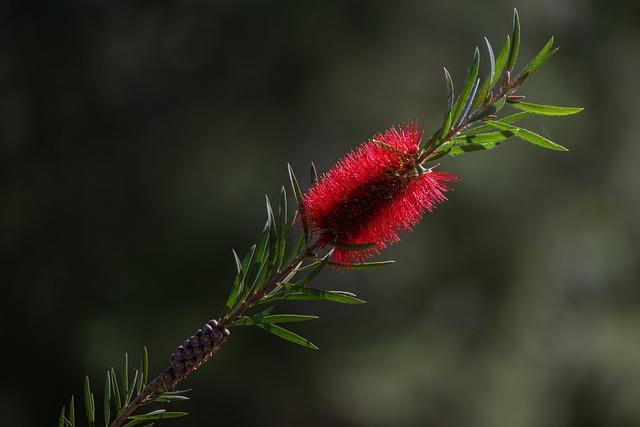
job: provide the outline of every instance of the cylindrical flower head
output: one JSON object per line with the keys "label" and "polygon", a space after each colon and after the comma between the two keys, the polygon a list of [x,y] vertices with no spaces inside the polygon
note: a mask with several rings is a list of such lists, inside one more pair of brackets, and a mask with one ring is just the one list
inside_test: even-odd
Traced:
{"label": "cylindrical flower head", "polygon": [[456,181],[457,177],[446,173],[423,169],[418,163],[418,154],[422,133],[416,124],[409,124],[402,127],[393,127],[358,147],[341,160],[310,189],[303,198],[305,219],[311,226],[314,233],[319,236],[321,246],[336,246],[332,261],[344,264],[362,261],[367,257],[378,253],[388,245],[399,240],[398,231],[410,230],[418,223],[425,211],[431,212],[439,202],[446,200],[445,193],[448,189],[444,182]]}

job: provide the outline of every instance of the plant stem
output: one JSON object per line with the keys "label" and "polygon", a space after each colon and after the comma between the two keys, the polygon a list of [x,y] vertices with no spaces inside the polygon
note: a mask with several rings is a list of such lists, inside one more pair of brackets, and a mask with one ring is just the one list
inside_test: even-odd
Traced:
{"label": "plant stem", "polygon": [[188,368],[181,372],[176,373],[172,365],[162,372],[153,380],[143,388],[143,390],[122,410],[115,420],[111,423],[109,427],[121,427],[134,412],[152,396],[157,393],[161,393],[166,391],[177,384],[185,378],[213,355],[227,339],[228,333],[226,326],[238,319],[247,311],[278,286],[284,277],[290,274],[307,258],[312,256],[319,245],[318,241],[308,246],[306,250],[293,261],[283,270],[278,271],[271,280],[254,292],[244,301],[235,308],[232,312],[216,323],[216,329],[222,332],[222,337],[219,342],[214,342],[211,351],[202,355],[201,360],[197,361],[193,366]]}

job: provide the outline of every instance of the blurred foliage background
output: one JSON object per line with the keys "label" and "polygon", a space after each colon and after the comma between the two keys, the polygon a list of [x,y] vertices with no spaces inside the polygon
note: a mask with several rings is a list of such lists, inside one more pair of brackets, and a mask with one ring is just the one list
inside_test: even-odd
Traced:
{"label": "blurred foliage background", "polygon": [[4,425],[31,426],[52,425],[69,394],[81,395],[83,374],[97,379],[127,351],[136,358],[143,343],[150,348],[153,373],[164,367],[167,355],[202,322],[219,313],[235,270],[230,248],[245,249],[257,236],[264,221],[263,194],[274,196],[287,180],[286,160],[304,177],[312,159],[322,172],[352,147],[394,123],[418,119],[430,134],[439,123],[445,101],[442,65],[461,82],[474,48],[486,34],[497,48],[511,27],[511,7],[518,6],[524,30],[520,64],[534,55],[552,33],[562,51],[522,89],[531,102],[587,107],[584,113],[570,118],[537,118],[532,128],[572,149],[569,153],[549,152],[515,140],[495,150],[443,161],[441,167],[463,177],[448,201],[385,255],[400,262],[381,271],[321,274],[317,286],[351,289],[370,302],[362,307],[296,303],[297,312],[320,313],[321,320],[293,327],[322,347],[318,353],[295,347],[257,330],[235,329],[229,345],[185,384],[195,389],[189,402],[174,407],[192,413],[172,425],[305,426],[640,426],[640,191],[640,125],[636,106],[640,88],[640,4],[636,0],[444,1],[235,1],[129,2],[60,0],[53,2],[4,2],[0,7],[0,249],[4,266],[2,277],[3,368],[0,407]]}

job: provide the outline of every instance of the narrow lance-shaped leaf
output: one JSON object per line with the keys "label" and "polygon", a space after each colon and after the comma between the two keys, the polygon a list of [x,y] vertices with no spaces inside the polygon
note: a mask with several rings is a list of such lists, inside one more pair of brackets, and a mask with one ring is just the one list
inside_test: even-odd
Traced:
{"label": "narrow lance-shaped leaf", "polygon": [[143,362],[142,375],[143,373],[142,382],[143,386],[146,386],[148,382],[148,372],[149,360],[148,351],[146,346],[144,346],[143,349],[143,356],[142,360]]}
{"label": "narrow lance-shaped leaf", "polygon": [[445,77],[447,97],[447,106],[446,113],[448,114],[453,108],[455,97],[454,88],[454,84],[451,76],[449,72],[446,67],[443,67]]}
{"label": "narrow lance-shaped leaf", "polygon": [[121,412],[122,405],[122,399],[120,393],[118,382],[115,371],[112,367],[110,371],[111,373],[110,377],[112,384],[112,394],[114,397],[114,403],[117,415]]}
{"label": "narrow lance-shaped leaf", "polygon": [[236,304],[242,292],[246,274],[250,271],[250,267],[256,250],[256,245],[254,244],[245,255],[241,264],[238,263],[237,255],[234,250],[233,252],[237,267],[239,265],[238,272],[234,280],[230,294],[226,302],[222,315],[222,318],[231,311]]}
{"label": "narrow lance-shaped leaf", "polygon": [[518,109],[540,115],[557,116],[566,116],[576,114],[584,110],[583,108],[577,107],[564,107],[547,105],[543,105],[524,102],[512,102],[511,105]]}
{"label": "narrow lance-shaped leaf", "polygon": [[279,208],[279,218],[278,229],[279,233],[277,243],[275,258],[276,262],[276,270],[279,271],[282,266],[285,254],[286,248],[287,235],[289,231],[288,208],[287,197],[284,185],[281,189]]}
{"label": "narrow lance-shaped leaf", "polygon": [[463,109],[457,124],[456,122],[456,126],[460,126],[463,121],[467,118],[467,114],[469,113],[472,104],[475,99],[479,84],[480,80],[481,79],[476,79],[476,81],[473,87],[470,95]]}
{"label": "narrow lance-shaped leaf", "polygon": [[69,406],[69,410],[68,414],[69,414],[68,418],[70,425],[70,427],[75,427],[75,400],[73,394],[70,399]]}
{"label": "narrow lance-shaped leaf", "polygon": [[130,387],[129,394],[127,397],[127,403],[131,400],[133,396],[136,389],[136,384],[138,380],[139,374],[138,369],[134,370],[133,380]]}
{"label": "narrow lance-shaped leaf", "polygon": [[137,380],[135,384],[135,390],[134,395],[136,395],[140,393],[142,389],[143,383],[143,373],[142,375],[143,369],[143,362],[141,357],[139,364],[138,371],[137,369],[138,375],[138,376]]}
{"label": "narrow lance-shaped leaf", "polygon": [[492,80],[495,73],[495,58],[493,49],[491,44],[489,40],[485,37],[484,38],[487,49],[490,63],[490,71],[488,79],[490,81]]}
{"label": "narrow lance-shaped leaf", "polygon": [[514,9],[513,20],[513,25],[512,40],[510,52],[507,66],[507,70],[511,72],[514,68],[517,58],[519,51],[521,32],[519,16],[517,9]]}
{"label": "narrow lance-shaped leaf", "polygon": [[500,80],[506,66],[511,46],[510,39],[508,35],[500,51],[496,60],[495,72],[491,80],[490,89],[491,90],[493,89],[496,83]]}
{"label": "narrow lance-shaped leaf", "polygon": [[495,148],[502,143],[500,142],[484,142],[480,143],[459,143],[452,147],[447,154],[451,156],[456,156],[472,152],[490,150]]}
{"label": "narrow lance-shaped leaf", "polygon": [[254,316],[245,316],[232,323],[232,326],[252,326],[261,323],[270,323],[274,324],[283,323],[294,323],[318,319],[318,316],[310,315],[282,314],[275,315],[262,316],[258,315]]}
{"label": "narrow lance-shaped leaf", "polygon": [[308,239],[309,235],[309,225],[307,224],[307,220],[304,207],[303,198],[298,181],[292,168],[290,164],[287,164],[291,184],[298,207],[299,215],[303,226],[303,230],[305,241],[305,243]]}
{"label": "narrow lance-shaped leaf", "polygon": [[[527,112],[521,112],[495,120],[504,123],[514,123],[519,121],[531,115],[531,113]],[[462,135],[467,134],[474,134],[483,131],[490,130],[495,128],[485,124],[470,128],[461,133]]]}
{"label": "narrow lance-shaped leaf", "polygon": [[484,81],[477,94],[471,106],[470,111],[475,112],[485,100],[487,96],[490,89],[490,85],[492,80],[495,73],[495,58],[493,49],[489,40],[485,37],[485,42],[489,58],[489,68],[490,66],[489,74]]}
{"label": "narrow lance-shaped leaf", "polygon": [[104,391],[103,400],[103,410],[104,416],[105,426],[108,426],[110,421],[111,401],[111,381],[109,372],[107,371],[105,379]]}
{"label": "narrow lance-shaped leaf", "polygon": [[266,204],[268,216],[268,220],[271,223],[269,232],[269,236],[268,247],[269,253],[264,255],[260,261],[263,263],[267,263],[269,267],[273,266],[276,257],[276,253],[278,242],[278,229],[275,215],[268,196],[266,196]]}
{"label": "narrow lance-shaped leaf", "polygon": [[452,123],[454,98],[454,85],[451,76],[445,66],[443,69],[445,78],[447,97],[447,105],[442,125],[439,130],[435,132],[426,144],[428,146],[437,146],[445,138],[448,133]]}
{"label": "narrow lance-shaped leaf", "polygon": [[463,135],[458,136],[452,139],[452,141],[466,143],[491,143],[500,142],[505,140],[515,135],[517,135],[518,131],[512,131],[502,130],[500,131],[484,133],[478,133]]}
{"label": "narrow lance-shaped leaf", "polygon": [[475,86],[479,67],[479,49],[475,47],[472,63],[469,69],[462,89],[453,109],[454,112],[452,118],[452,123],[457,123],[461,116],[464,109],[466,108],[469,97],[470,97]]}
{"label": "narrow lance-shaped leaf", "polygon": [[496,128],[506,130],[518,130],[517,137],[531,143],[539,146],[545,148],[557,151],[568,151],[568,149],[544,137],[533,132],[528,130],[515,127],[508,124],[503,123],[499,122],[485,122],[489,125]]}
{"label": "narrow lance-shaped leaf", "polygon": [[125,352],[123,366],[123,406],[127,406],[129,402],[128,398],[129,392],[129,366],[128,353]]}
{"label": "narrow lance-shaped leaf", "polygon": [[260,323],[255,325],[256,326],[277,336],[285,340],[299,345],[311,349],[316,350],[319,348],[307,339],[293,332],[286,329],[275,324],[267,323]]}
{"label": "narrow lance-shaped leaf", "polygon": [[137,415],[128,417],[131,421],[123,426],[126,427],[132,427],[138,425],[161,420],[177,418],[182,417],[189,414],[185,412],[170,412],[163,410],[158,410],[144,415]]}
{"label": "narrow lance-shaped leaf", "polygon": [[279,294],[264,299],[261,303],[271,302],[281,300],[295,301],[306,300],[319,300],[347,304],[362,304],[366,301],[356,297],[353,293],[342,291],[337,291],[323,290],[306,287],[302,287],[286,283],[281,283],[282,287]]}
{"label": "narrow lance-shaped leaf", "polygon": [[95,409],[94,398],[90,386],[90,381],[88,376],[86,376],[84,386],[84,396],[85,408],[87,420],[90,426],[95,426]]}
{"label": "narrow lance-shaped leaf", "polygon": [[66,407],[63,405],[61,409],[61,411],[59,415],[58,426],[59,427],[65,427],[65,415]]}
{"label": "narrow lance-shaped leaf", "polygon": [[553,49],[554,37],[551,37],[544,46],[541,50],[527,66],[522,70],[521,74],[528,72],[530,75],[534,73],[552,57],[553,57],[559,48]]}

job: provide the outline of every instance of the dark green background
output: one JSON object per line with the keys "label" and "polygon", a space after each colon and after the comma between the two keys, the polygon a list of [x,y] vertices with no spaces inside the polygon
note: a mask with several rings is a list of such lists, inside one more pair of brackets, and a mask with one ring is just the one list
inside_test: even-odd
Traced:
{"label": "dark green background", "polygon": [[640,124],[636,106],[640,88],[640,4],[636,1],[361,1],[230,1],[63,1],[3,3],[0,7],[0,249],[2,257],[2,363],[0,409],[3,426],[53,426],[60,407],[71,393],[80,394],[85,373],[96,379],[127,350],[136,359],[144,343],[150,348],[154,373],[164,367],[168,353],[204,321],[218,314],[234,273],[231,247],[243,250],[256,238],[264,221],[263,194],[275,196],[286,179],[287,160],[306,178],[308,163],[313,159],[322,171],[357,144],[393,124],[418,119],[430,133],[439,125],[445,100],[442,66],[446,65],[460,83],[474,48],[486,34],[497,49],[511,25],[511,7],[519,6],[523,27],[522,64],[554,33],[562,50],[523,90],[531,102],[585,106],[585,113],[565,119],[535,118],[531,127],[571,149],[569,153],[549,152],[515,140],[495,150],[443,161],[441,168],[462,176],[447,202],[383,256],[399,260],[393,267],[369,272],[323,273],[315,285],[353,290],[370,302],[362,307],[298,303],[290,310],[321,315],[321,321],[293,326],[321,347],[317,353],[282,342],[257,330],[234,330],[231,342],[184,385],[194,389],[191,401],[173,407],[193,414],[173,425],[304,426],[640,426],[640,192]]}

